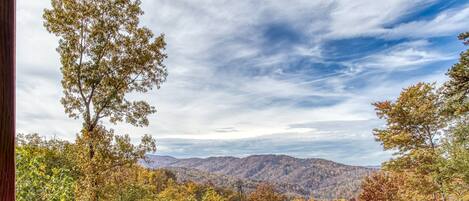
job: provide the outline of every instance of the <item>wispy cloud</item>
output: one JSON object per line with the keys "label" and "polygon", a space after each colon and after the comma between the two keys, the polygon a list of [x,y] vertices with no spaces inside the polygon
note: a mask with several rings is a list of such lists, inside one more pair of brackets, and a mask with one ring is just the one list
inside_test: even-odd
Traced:
{"label": "wispy cloud", "polygon": [[335,38],[353,37],[374,36],[382,34],[386,32],[386,27],[398,22],[403,17],[425,5],[430,4],[435,1],[425,1],[421,0],[411,1],[402,0],[390,1],[384,1],[364,0],[360,1],[348,0],[344,0],[340,1],[336,1],[337,5],[331,11],[331,19],[328,36]]}
{"label": "wispy cloud", "polygon": [[393,28],[386,31],[385,37],[396,38],[406,37],[415,38],[442,36],[454,35],[456,33],[466,31],[469,26],[469,21],[467,20],[469,17],[469,5],[459,7],[445,10],[440,13],[435,17],[431,19],[427,20],[422,20],[412,21],[407,23],[403,23],[398,25]]}
{"label": "wispy cloud", "polygon": [[379,68],[385,70],[408,70],[412,68],[418,68],[431,63],[452,59],[455,59],[453,55],[442,53],[437,50],[433,50],[429,48],[430,44],[427,40],[419,40],[417,41],[405,42],[401,43],[383,51],[361,58],[353,62],[353,67],[358,68],[362,70],[365,68]]}

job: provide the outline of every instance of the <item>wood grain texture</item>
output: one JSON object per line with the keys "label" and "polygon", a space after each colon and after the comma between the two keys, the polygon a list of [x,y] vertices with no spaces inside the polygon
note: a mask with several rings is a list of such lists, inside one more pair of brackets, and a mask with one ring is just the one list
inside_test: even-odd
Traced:
{"label": "wood grain texture", "polygon": [[0,201],[11,201],[15,200],[15,0],[1,0],[0,5]]}

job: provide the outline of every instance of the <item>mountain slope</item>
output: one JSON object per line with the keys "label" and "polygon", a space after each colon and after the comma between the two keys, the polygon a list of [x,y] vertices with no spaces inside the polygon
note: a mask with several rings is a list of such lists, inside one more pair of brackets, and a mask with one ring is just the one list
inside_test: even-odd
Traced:
{"label": "mountain slope", "polygon": [[354,196],[357,192],[362,178],[374,170],[370,168],[355,166],[350,166],[322,159],[301,159],[283,155],[255,155],[243,158],[229,157],[220,157],[177,159],[173,157],[150,155],[150,163],[145,163],[144,165],[151,168],[168,168],[174,170],[179,180],[191,180],[197,182],[209,182],[225,187],[234,187],[237,180],[242,180],[244,188],[248,191],[252,190],[259,182],[266,181],[272,183],[281,191],[293,195],[309,196],[312,195],[317,198],[328,198],[349,197]]}

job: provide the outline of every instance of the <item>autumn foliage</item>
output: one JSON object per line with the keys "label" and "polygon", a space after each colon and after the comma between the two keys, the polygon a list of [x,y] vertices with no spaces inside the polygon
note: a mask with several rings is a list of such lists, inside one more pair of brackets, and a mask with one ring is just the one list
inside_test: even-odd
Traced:
{"label": "autumn foliage", "polygon": [[[449,69],[447,74],[450,78],[438,89],[435,84],[419,83],[404,89],[396,101],[385,101],[374,103],[378,117],[386,121],[386,127],[373,130],[376,140],[382,143],[384,150],[394,150],[394,157],[390,160],[383,163],[382,171],[367,178],[363,181],[360,200],[469,200],[469,82],[469,49],[460,54],[459,62]],[[469,32],[460,34],[459,39],[468,45]]]}
{"label": "autumn foliage", "polygon": [[383,171],[375,173],[364,179],[362,186],[362,190],[363,192],[359,195],[359,199],[363,201],[397,201],[404,200],[402,197],[403,192],[399,189],[404,185],[404,181],[401,175]]}
{"label": "autumn foliage", "polygon": [[275,189],[272,185],[264,183],[265,184],[262,184],[258,185],[255,191],[249,194],[248,199],[248,201],[282,201],[286,200],[286,197],[275,190]]}

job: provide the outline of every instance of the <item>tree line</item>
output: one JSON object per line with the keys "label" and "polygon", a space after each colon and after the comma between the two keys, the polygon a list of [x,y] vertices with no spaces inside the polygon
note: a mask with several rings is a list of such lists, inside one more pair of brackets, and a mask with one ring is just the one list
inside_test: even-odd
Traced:
{"label": "tree line", "polygon": [[[118,143],[114,142],[101,145],[110,147],[111,152],[106,152],[106,159],[101,161],[100,170],[96,180],[95,189],[88,189],[84,185],[89,181],[82,181],[86,176],[87,172],[82,170],[81,151],[82,145],[58,139],[45,139],[37,134],[17,135],[16,160],[17,171],[16,176],[16,197],[18,201],[62,201],[85,200],[90,199],[88,191],[93,190],[99,200],[116,201],[284,201],[288,200],[299,201],[307,201],[302,198],[289,197],[277,191],[274,186],[267,183],[259,184],[253,192],[245,192],[236,185],[229,189],[215,186],[209,183],[199,184],[192,182],[178,182],[176,175],[171,171],[163,169],[148,169],[138,164],[137,159],[144,159],[144,153],[139,148],[132,145],[128,137],[121,138]],[[99,158],[105,158],[100,153]],[[126,158],[122,156],[131,156]]]}

